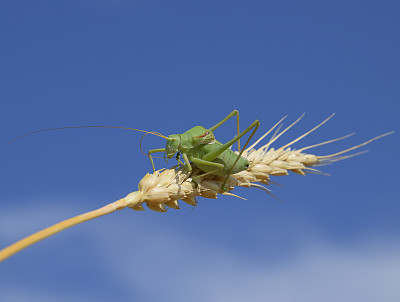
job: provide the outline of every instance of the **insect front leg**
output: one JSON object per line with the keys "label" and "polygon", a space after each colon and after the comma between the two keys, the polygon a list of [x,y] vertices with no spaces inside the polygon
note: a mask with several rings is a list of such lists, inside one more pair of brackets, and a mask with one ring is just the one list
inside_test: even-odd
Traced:
{"label": "insect front leg", "polygon": [[183,153],[182,151],[182,156],[185,162],[187,168],[189,172],[192,172],[192,167],[186,153]]}
{"label": "insect front leg", "polygon": [[[234,116],[236,116],[237,124],[237,137],[238,137],[240,133],[239,120],[239,113],[237,110],[233,110],[230,114],[221,121],[209,129],[209,130],[213,131],[219,127],[229,119]],[[240,147],[240,138],[237,140],[238,144],[238,150],[240,153],[241,148]]]}
{"label": "insect front leg", "polygon": [[155,172],[155,168],[152,156],[150,155],[153,153],[166,152],[165,148],[160,148],[158,149],[153,149],[149,150],[148,155],[149,158],[151,162],[153,170],[153,172]]}

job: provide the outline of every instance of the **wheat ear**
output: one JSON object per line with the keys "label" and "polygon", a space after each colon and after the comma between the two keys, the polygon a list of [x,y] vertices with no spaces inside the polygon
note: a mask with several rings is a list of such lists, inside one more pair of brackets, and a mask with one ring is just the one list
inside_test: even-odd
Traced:
{"label": "wheat ear", "polygon": [[[7,247],[0,251],[0,262],[29,246],[39,241],[75,225],[128,207],[137,211],[144,211],[144,202],[149,209],[159,212],[166,212],[167,208],[180,209],[178,199],[192,206],[197,206],[196,196],[216,199],[219,194],[242,198],[230,192],[237,186],[246,187],[255,187],[260,188],[270,194],[270,190],[264,186],[271,183],[270,176],[278,176],[287,175],[292,172],[302,175],[309,173],[324,173],[312,167],[324,165],[340,160],[358,155],[366,151],[347,155],[343,154],[359,148],[373,141],[393,133],[393,131],[381,135],[353,147],[328,155],[320,156],[306,153],[302,151],[347,138],[352,134],[296,150],[289,147],[315,130],[329,120],[332,116],[298,138],[278,149],[270,148],[270,145],[299,121],[301,117],[278,134],[283,118],[257,141],[243,152],[242,156],[246,157],[250,163],[250,167],[245,171],[229,176],[225,186],[229,191],[225,191],[220,188],[226,177],[210,175],[196,179],[197,185],[192,182],[191,177],[201,175],[202,171],[194,170],[191,174],[183,167],[178,167],[157,171],[152,174],[147,173],[139,183],[138,190],[129,194],[125,197],[96,210],[65,220],[27,237]],[[265,145],[258,149],[253,149],[275,128],[279,129]]]}

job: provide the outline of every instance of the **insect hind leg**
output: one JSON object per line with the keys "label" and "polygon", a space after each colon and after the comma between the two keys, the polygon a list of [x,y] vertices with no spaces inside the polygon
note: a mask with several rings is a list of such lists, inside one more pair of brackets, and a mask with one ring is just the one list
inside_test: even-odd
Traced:
{"label": "insect hind leg", "polygon": [[[235,109],[226,117],[218,123],[209,129],[209,130],[213,131],[219,127],[229,119],[234,116],[236,116],[237,130],[237,135],[238,137],[240,133],[239,120],[239,114],[238,110]],[[240,139],[237,140],[238,146],[238,150],[240,153],[241,148],[240,147]]]}
{"label": "insect hind leg", "polygon": [[252,129],[253,129],[242,150],[240,150],[237,158],[231,168],[228,172],[226,177],[222,185],[222,189],[224,189],[224,188],[229,176],[231,175],[231,173],[239,159],[243,153],[250,141],[258,129],[260,125],[260,124],[259,120],[255,120],[250,126],[239,135],[238,136],[239,139],[241,137]]}

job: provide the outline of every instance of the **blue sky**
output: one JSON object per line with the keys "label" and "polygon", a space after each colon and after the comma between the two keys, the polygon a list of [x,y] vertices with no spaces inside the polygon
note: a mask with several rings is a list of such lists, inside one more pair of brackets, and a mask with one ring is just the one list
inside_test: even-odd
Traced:
{"label": "blue sky", "polygon": [[[165,214],[125,210],[72,228],[27,249],[0,264],[0,301],[130,301],[134,300],[169,301],[399,301],[400,237],[398,175],[399,126],[400,6],[397,1],[142,1],[3,1],[0,5],[0,57],[1,141],[0,248],[49,225],[102,206],[136,190],[138,182],[152,167],[139,148],[140,133],[113,129],[74,129],[37,134],[7,145],[7,141],[24,133],[45,128],[82,125],[113,125],[159,131],[164,134],[181,133],[195,125],[212,126],[234,109],[239,109],[242,128],[259,118],[261,124],[259,136],[287,113],[289,123],[305,112],[303,120],[274,144],[279,147],[307,131],[334,112],[336,116],[320,129],[297,144],[298,148],[355,132],[355,136],[341,142],[310,150],[318,155],[333,153],[391,130],[398,132],[364,148],[369,153],[321,168],[332,176],[317,175],[274,177],[283,187],[272,185],[271,190],[286,203],[280,203],[258,189],[235,189],[246,201],[223,196],[216,200],[200,199],[196,209],[183,204],[180,211],[171,209]],[[227,141],[235,135],[235,126],[232,120],[215,132],[219,141]],[[146,136],[143,149],[162,148],[165,142],[160,138]],[[157,168],[167,166],[162,160],[156,160]]]}

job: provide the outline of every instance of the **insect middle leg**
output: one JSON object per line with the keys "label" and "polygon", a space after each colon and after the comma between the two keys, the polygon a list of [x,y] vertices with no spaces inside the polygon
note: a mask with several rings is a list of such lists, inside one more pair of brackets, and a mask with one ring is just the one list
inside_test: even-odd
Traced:
{"label": "insect middle leg", "polygon": [[176,159],[180,165],[181,164],[182,166],[186,166],[185,165],[180,159],[181,152],[178,152],[176,155]]}

